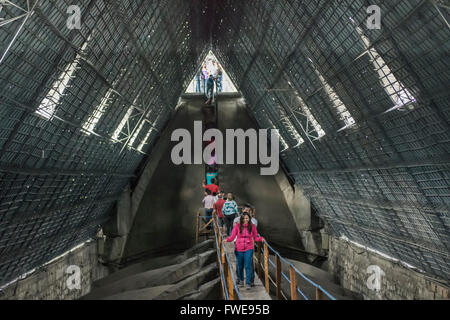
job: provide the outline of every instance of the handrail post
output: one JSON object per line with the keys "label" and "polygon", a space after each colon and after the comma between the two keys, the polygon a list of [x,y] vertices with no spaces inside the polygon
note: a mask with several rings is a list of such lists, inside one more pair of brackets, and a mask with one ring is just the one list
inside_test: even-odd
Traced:
{"label": "handrail post", "polygon": [[257,255],[256,253],[257,261],[257,273],[260,279],[262,279],[261,260],[261,243],[256,242],[257,248]]}
{"label": "handrail post", "polygon": [[293,267],[290,264],[289,268],[290,278],[291,300],[297,300],[297,292],[296,277],[296,273]]}
{"label": "handrail post", "polygon": [[265,287],[268,294],[269,292],[269,256],[268,247],[266,243],[264,241],[264,265],[265,283]]}
{"label": "handrail post", "polygon": [[227,280],[228,284],[229,296],[230,300],[235,300],[234,290],[234,286],[232,276],[230,270],[228,270],[228,278]]}
{"label": "handrail post", "polygon": [[228,273],[228,264],[225,253],[223,242],[221,244],[221,256],[223,268],[224,276],[225,281],[227,281]]}
{"label": "handrail post", "polygon": [[277,254],[276,257],[276,298],[277,300],[281,300],[281,260],[279,256]]}
{"label": "handrail post", "polygon": [[316,300],[323,300],[323,293],[320,289],[316,287]]}
{"label": "handrail post", "polygon": [[[219,247],[220,247],[222,243],[222,239],[219,233],[218,232],[217,228],[216,230],[216,234],[218,239],[218,243]],[[215,226],[216,228],[218,227],[216,226]]]}
{"label": "handrail post", "polygon": [[198,244],[199,232],[199,221],[200,213],[198,210],[196,225],[196,244]]}

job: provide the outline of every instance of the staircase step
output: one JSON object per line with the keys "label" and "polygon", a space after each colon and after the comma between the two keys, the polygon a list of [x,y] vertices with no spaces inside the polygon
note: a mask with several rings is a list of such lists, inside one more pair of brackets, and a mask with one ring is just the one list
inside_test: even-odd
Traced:
{"label": "staircase step", "polygon": [[198,289],[203,283],[211,281],[214,279],[218,278],[219,274],[216,262],[214,262],[204,267],[198,272],[191,276],[181,281],[155,298],[157,300],[175,300],[185,296],[187,294]]}
{"label": "staircase step", "polygon": [[180,298],[183,300],[217,300],[222,298],[221,293],[222,291],[220,278],[216,278],[202,285],[198,288],[198,290],[191,292],[185,296]]}
{"label": "staircase step", "polygon": [[200,243],[187,250],[180,254],[174,255],[165,256],[154,258],[148,258],[144,261],[139,262],[128,266],[115,272],[109,276],[94,282],[93,287],[98,288],[103,287],[132,275],[138,274],[143,272],[161,268],[180,263],[200,253],[210,249],[214,248],[214,240],[209,240]]}
{"label": "staircase step", "polygon": [[99,299],[105,297],[110,296],[124,292],[163,285],[173,284],[180,281],[188,276],[196,273],[202,269],[202,267],[216,260],[216,251],[212,249],[185,260],[184,262],[132,275],[121,279],[101,287],[95,288],[87,295],[82,298],[85,299]]}

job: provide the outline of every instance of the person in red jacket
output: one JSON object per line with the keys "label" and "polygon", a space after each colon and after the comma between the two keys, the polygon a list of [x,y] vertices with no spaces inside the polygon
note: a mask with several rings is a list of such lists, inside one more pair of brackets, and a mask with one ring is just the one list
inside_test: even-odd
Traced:
{"label": "person in red jacket", "polygon": [[218,222],[219,227],[222,228],[222,233],[226,232],[225,231],[224,226],[224,217],[222,212],[222,208],[224,204],[226,199],[223,191],[222,190],[219,194],[218,200],[216,201],[214,205],[214,209],[213,214],[217,214]]}
{"label": "person in red jacket", "polygon": [[214,178],[212,179],[211,180],[211,184],[206,185],[204,180],[202,185],[203,187],[204,188],[210,190],[212,194],[218,194],[220,191],[219,186],[214,183],[216,183],[216,179]]}
{"label": "person in red jacket", "polygon": [[245,268],[246,282],[246,288],[250,289],[254,284],[253,253],[254,249],[254,242],[264,241],[264,237],[258,237],[258,233],[256,228],[252,223],[249,213],[244,213],[241,217],[240,224],[236,224],[233,229],[232,234],[225,240],[228,242],[232,242],[237,237],[235,245],[236,264],[237,284],[239,285],[243,284],[244,274],[244,270]]}

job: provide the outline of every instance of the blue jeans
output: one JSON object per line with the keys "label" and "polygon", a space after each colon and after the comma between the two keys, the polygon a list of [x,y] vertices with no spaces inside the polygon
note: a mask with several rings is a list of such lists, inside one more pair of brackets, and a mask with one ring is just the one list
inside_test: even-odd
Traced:
{"label": "blue jeans", "polygon": [[233,221],[235,217],[235,214],[229,215],[225,215],[224,213],[224,219],[226,228],[227,236],[230,236],[232,232],[233,226]]}
{"label": "blue jeans", "polygon": [[222,75],[218,75],[216,82],[217,92],[222,92]]}
{"label": "blue jeans", "polygon": [[202,77],[201,80],[201,92],[206,94],[206,81],[208,80]]}
{"label": "blue jeans", "polygon": [[195,78],[195,92],[199,93],[201,92],[200,87],[200,82],[201,80],[200,75],[197,75]]}
{"label": "blue jeans", "polygon": [[243,281],[244,279],[244,268],[245,270],[246,280],[246,284],[249,285],[254,283],[254,279],[253,258],[253,251],[255,250],[248,250],[244,252],[236,251],[235,250],[236,262],[236,270],[237,280],[239,281]]}

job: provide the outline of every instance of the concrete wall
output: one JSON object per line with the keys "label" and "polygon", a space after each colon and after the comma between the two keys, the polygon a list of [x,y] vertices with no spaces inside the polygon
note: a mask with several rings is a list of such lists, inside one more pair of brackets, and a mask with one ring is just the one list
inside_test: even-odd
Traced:
{"label": "concrete wall", "polygon": [[[107,268],[98,263],[98,245],[96,241],[92,241],[87,243],[81,247],[77,248],[26,277],[26,278],[12,284],[0,291],[0,300],[68,300],[77,299],[86,294],[91,290],[91,286],[94,281],[107,276],[109,272]],[[81,272],[80,277],[80,289],[76,289],[70,290],[67,285],[67,281],[71,275],[65,272],[70,265],[75,265],[79,267]]]}
{"label": "concrete wall", "polygon": [[[104,225],[103,229],[106,236],[105,250],[102,258],[110,263],[120,264],[125,254],[126,245],[129,239],[131,230],[133,226],[139,206],[143,198],[153,176],[162,158],[167,151],[169,147],[171,131],[170,128],[173,125],[174,117],[168,123],[166,128],[163,132],[157,144],[151,152],[151,156],[144,169],[134,190],[131,190],[128,185],[118,202],[113,215],[109,221]],[[181,101],[177,108],[181,107],[185,104]],[[176,116],[178,109],[173,112]]]}
{"label": "concrete wall", "polygon": [[[334,237],[330,237],[329,260],[329,269],[337,278],[340,284],[345,288],[362,294],[364,299],[373,300],[401,300],[424,299],[430,300],[439,299],[450,299],[449,288],[431,279],[420,273],[376,253],[342,239],[338,239]],[[374,287],[375,275],[373,271],[367,272],[368,266],[378,266],[384,273],[380,278],[380,282],[379,291],[369,289],[370,286]]]}
{"label": "concrete wall", "polygon": [[171,158],[172,148],[179,143],[171,140],[172,133],[175,129],[182,128],[187,129],[191,134],[192,139],[194,139],[194,122],[203,120],[202,108],[205,100],[199,99],[194,99],[180,105],[171,121],[163,133],[155,149],[150,156],[150,160],[140,178],[131,200],[131,214],[128,235],[123,235],[124,245],[120,262],[125,263],[144,256],[174,253],[188,248],[195,243],[195,227],[197,212],[202,205],[201,201],[205,195],[201,184],[204,179],[204,165],[198,164],[175,165]]}
{"label": "concrete wall", "polygon": [[[320,220],[311,210],[310,200],[304,195],[302,190],[297,185],[291,186],[284,172],[281,169],[276,176],[275,174],[275,179],[279,186],[289,209],[301,238],[301,241],[305,251],[317,255],[325,256],[327,253],[327,247],[323,248],[323,238],[328,236],[320,230],[323,230],[323,225]],[[309,258],[314,259],[314,256]]]}
{"label": "concrete wall", "polygon": [[[258,221],[258,231],[267,239],[269,243],[283,247],[292,247],[304,251],[304,249],[301,238],[292,214],[287,204],[284,196],[274,176],[260,174],[261,164],[236,164],[236,159],[233,164],[225,164],[219,165],[219,187],[226,192],[233,192],[236,201],[238,205],[242,205],[248,202],[256,207],[256,217]],[[226,129],[243,129],[244,131],[251,128],[256,128],[256,124],[252,122],[247,112],[246,106],[239,99],[233,98],[220,98],[218,101],[218,128],[226,138]],[[225,161],[228,149],[225,146],[223,155]],[[246,154],[245,158],[248,159],[248,148],[246,148]],[[237,153],[237,149],[235,145],[235,159]],[[224,139],[224,146],[227,144]]]}

